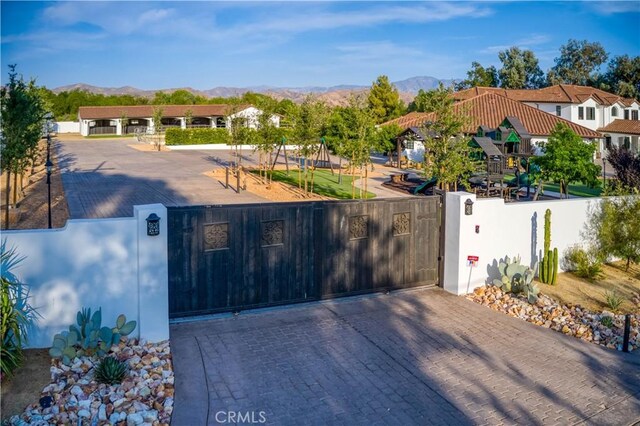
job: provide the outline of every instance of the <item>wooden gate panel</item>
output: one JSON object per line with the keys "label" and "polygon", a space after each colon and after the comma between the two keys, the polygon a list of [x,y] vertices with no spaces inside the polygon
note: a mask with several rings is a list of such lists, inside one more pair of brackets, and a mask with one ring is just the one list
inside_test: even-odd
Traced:
{"label": "wooden gate panel", "polygon": [[440,202],[438,197],[342,202],[322,202],[249,205],[169,207],[169,251],[170,313],[172,317],[230,311],[377,291],[389,288],[403,288],[437,283]]}

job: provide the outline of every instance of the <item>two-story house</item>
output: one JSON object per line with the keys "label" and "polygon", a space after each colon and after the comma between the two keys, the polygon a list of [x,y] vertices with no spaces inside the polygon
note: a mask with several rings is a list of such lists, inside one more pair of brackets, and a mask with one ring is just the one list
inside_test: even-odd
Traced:
{"label": "two-story house", "polygon": [[579,125],[602,133],[602,138],[599,151],[603,151],[613,144],[638,152],[639,146],[638,140],[640,133],[640,102],[635,99],[624,98],[593,87],[561,84],[540,89],[530,90],[519,90],[482,87],[477,87],[457,92],[452,96],[458,101],[465,100],[487,92],[497,94],[521,102]]}

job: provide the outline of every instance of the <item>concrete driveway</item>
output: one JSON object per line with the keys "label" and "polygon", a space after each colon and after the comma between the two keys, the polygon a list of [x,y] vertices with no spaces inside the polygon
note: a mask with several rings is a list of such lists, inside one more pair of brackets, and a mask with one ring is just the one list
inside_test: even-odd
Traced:
{"label": "concrete driveway", "polygon": [[136,144],[135,139],[65,139],[65,135],[60,135],[56,147],[71,219],[133,216],[133,205],[162,203],[168,206],[202,204],[206,205],[219,204],[262,202],[267,200],[247,192],[237,193],[230,189],[226,189],[216,180],[202,174],[222,166],[220,162],[227,159],[228,151],[195,151],[143,152],[130,147]]}
{"label": "concrete driveway", "polygon": [[[112,139],[87,139],[62,135],[55,144],[71,219],[84,218],[127,217],[133,216],[133,205],[160,203],[170,206],[257,203],[270,201],[248,192],[237,193],[231,189],[226,189],[218,180],[207,177],[202,173],[223,167],[230,157],[228,150],[181,150],[157,152],[141,151],[131,146],[142,146],[134,138]],[[409,196],[380,186],[388,177],[369,178],[369,190],[379,197],[396,197]],[[257,165],[257,155],[251,152],[243,152],[243,165]],[[395,169],[384,169],[387,174],[393,173]]]}
{"label": "concrete driveway", "polygon": [[640,420],[640,353],[622,354],[509,317],[438,289],[420,289],[409,291],[331,301],[171,325],[171,340],[176,377],[176,403],[172,422],[174,426],[229,423],[229,419],[264,421],[268,424],[363,424],[425,425],[430,424],[569,424],[628,425]]}

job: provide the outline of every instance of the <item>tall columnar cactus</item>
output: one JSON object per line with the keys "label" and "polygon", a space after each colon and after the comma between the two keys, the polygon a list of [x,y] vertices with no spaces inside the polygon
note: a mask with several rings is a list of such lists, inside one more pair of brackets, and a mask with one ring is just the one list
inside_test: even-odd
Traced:
{"label": "tall columnar cactus", "polygon": [[539,277],[542,282],[548,284],[555,285],[557,277],[558,263],[558,252],[557,248],[551,249],[551,212],[548,208],[545,213],[544,240],[544,256],[540,264]]}

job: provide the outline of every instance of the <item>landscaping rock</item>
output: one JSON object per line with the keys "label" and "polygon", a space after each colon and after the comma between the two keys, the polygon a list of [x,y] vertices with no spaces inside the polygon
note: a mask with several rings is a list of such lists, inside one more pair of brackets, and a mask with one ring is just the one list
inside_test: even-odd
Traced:
{"label": "landscaping rock", "polygon": [[50,395],[56,403],[52,406],[44,409],[38,404],[29,407],[19,416],[13,416],[8,423],[12,425],[79,424],[104,424],[137,425],[145,423],[150,424],[169,424],[173,407],[173,398],[167,398],[167,391],[172,397],[174,380],[169,342],[165,341],[157,344],[141,342],[132,339],[114,346],[111,355],[127,363],[130,369],[121,385],[108,385],[96,383],[92,369],[101,361],[96,357],[83,357],[74,359],[71,367],[65,366],[58,360],[54,360],[51,369],[52,383],[44,387],[41,396]]}
{"label": "landscaping rock", "polygon": [[[592,312],[578,305],[567,304],[563,305],[546,295],[540,294],[536,304],[530,304],[524,295],[504,294],[500,289],[494,286],[485,286],[477,289],[466,297],[475,302],[514,317],[594,343],[613,349],[622,350],[625,316],[612,313],[607,311],[599,312]],[[631,328],[629,344],[629,351],[640,348],[640,315],[631,315]],[[604,325],[601,320],[608,316],[612,322],[611,328]]]}

